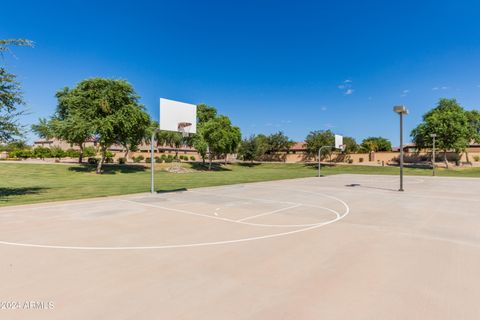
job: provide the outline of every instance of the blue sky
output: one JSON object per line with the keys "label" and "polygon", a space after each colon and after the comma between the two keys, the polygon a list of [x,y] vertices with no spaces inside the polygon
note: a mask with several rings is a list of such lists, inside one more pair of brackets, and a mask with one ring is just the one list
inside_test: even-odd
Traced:
{"label": "blue sky", "polygon": [[27,125],[52,114],[56,105],[55,92],[65,86],[73,86],[80,80],[95,76],[125,79],[131,82],[154,119],[158,119],[158,99],[162,97],[193,103],[206,103],[214,106],[241,127],[244,137],[254,133],[270,133],[281,130],[294,140],[302,140],[310,130],[330,129],[337,133],[355,137],[359,141],[368,136],[384,136],[398,144],[398,117],[391,111],[394,104],[406,104],[412,113],[405,120],[408,133],[421,119],[421,115],[436,104],[440,97],[454,97],[467,109],[478,108],[480,103],[480,3],[473,1],[161,1],[17,1],[2,2],[2,18],[0,22],[0,38],[27,38],[36,42],[35,48],[14,48],[16,57],[6,56],[3,62],[11,72],[16,73],[23,84],[29,113],[22,121]]}

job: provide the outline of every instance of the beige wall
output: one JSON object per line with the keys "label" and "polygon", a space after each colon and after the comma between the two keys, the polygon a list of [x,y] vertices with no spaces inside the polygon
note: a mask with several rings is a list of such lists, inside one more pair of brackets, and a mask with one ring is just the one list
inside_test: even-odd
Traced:
{"label": "beige wall", "polygon": [[[390,163],[397,162],[400,154],[399,152],[377,152],[372,154],[364,153],[356,153],[344,155],[345,154],[334,153],[329,157],[321,160],[323,161],[342,162],[349,163],[382,164],[386,165]],[[286,159],[287,163],[307,162],[316,161],[316,158],[306,156],[305,153],[297,152],[295,154],[291,153],[287,154]],[[431,153],[424,152],[422,153],[406,153],[404,155],[405,162],[419,162],[431,159]],[[475,156],[480,157],[480,148],[470,148],[468,154],[469,160],[473,162]],[[451,152],[446,154],[449,161],[454,161],[456,154]],[[467,154],[463,153],[460,160],[463,162],[467,162]],[[443,153],[436,153],[439,155],[443,157]]]}

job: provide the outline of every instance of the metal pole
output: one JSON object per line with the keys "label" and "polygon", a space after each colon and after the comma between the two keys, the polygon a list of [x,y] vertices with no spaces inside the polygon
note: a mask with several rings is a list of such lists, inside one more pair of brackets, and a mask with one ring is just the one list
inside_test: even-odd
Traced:
{"label": "metal pole", "polygon": [[321,177],[321,150],[324,148],[334,148],[334,146],[323,146],[319,148],[318,155],[318,177]]}
{"label": "metal pole", "polygon": [[321,177],[321,151],[322,147],[320,147],[318,153],[318,177]]}
{"label": "metal pole", "polygon": [[403,113],[398,114],[400,115],[400,187],[399,191],[404,191],[403,186],[403,157],[404,153],[403,148]]}
{"label": "metal pole", "polygon": [[151,193],[153,194],[155,193],[154,180],[154,167],[155,169],[154,163],[155,159],[154,158],[154,142],[156,130],[155,129],[152,133],[151,140]]}
{"label": "metal pole", "polygon": [[436,173],[435,172],[435,135],[433,138],[433,143],[432,160],[432,169],[433,175],[434,177]]}

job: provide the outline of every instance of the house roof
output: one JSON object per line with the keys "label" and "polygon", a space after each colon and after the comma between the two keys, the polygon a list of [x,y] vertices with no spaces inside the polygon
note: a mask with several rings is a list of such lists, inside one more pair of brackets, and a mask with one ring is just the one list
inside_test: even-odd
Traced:
{"label": "house roof", "polygon": [[295,151],[301,151],[306,150],[306,143],[304,142],[296,142],[291,146],[290,150]]}

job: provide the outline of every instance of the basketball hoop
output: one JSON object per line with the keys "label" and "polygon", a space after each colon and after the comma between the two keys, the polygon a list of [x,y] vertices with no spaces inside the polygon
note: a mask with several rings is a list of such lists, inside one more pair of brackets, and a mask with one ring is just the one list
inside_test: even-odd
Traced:
{"label": "basketball hoop", "polygon": [[188,122],[179,122],[178,125],[178,132],[181,132],[183,137],[185,138],[189,136],[191,127],[192,127],[192,123]]}

